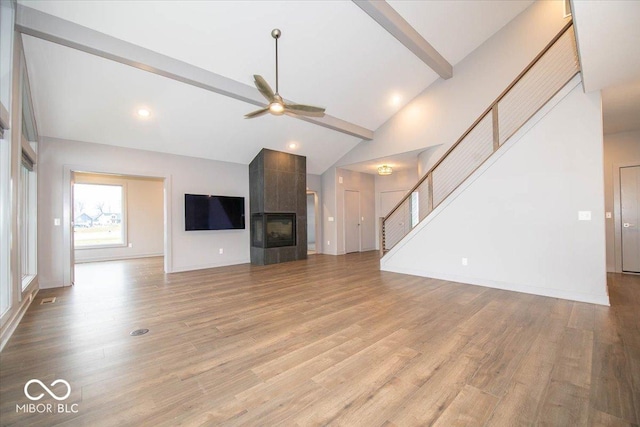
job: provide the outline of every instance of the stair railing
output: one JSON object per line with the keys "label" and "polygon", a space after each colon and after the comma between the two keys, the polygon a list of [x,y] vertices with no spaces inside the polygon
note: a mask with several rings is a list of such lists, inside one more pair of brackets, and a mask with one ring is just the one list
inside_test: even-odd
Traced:
{"label": "stair railing", "polygon": [[580,71],[572,20],[569,21],[553,39],[429,170],[380,223],[380,246],[382,256],[392,248],[452,193],[572,79]]}

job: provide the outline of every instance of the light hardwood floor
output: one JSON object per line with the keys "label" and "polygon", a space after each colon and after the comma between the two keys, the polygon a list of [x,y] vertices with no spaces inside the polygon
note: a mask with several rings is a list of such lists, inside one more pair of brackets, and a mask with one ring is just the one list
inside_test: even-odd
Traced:
{"label": "light hardwood floor", "polygon": [[[41,291],[0,357],[0,419],[2,425],[43,426],[60,425],[112,426],[233,425],[290,426],[325,425],[366,426],[459,425],[484,426],[552,425],[563,426],[636,426],[640,419],[640,276],[610,275],[611,308],[379,271],[377,252],[342,256],[313,255],[306,261],[262,267],[244,265],[168,275],[162,273],[162,258],[78,265],[76,287]],[[47,385],[59,378],[69,382],[72,394],[63,403],[78,413],[31,414],[16,411],[16,406],[29,403],[22,390],[29,379],[38,379]],[[149,334],[134,337],[128,334],[138,328],[150,328]],[[42,297],[57,296],[55,304],[38,305]],[[45,392],[37,383],[28,388],[32,395]],[[38,403],[58,405],[47,393]],[[52,391],[61,396],[67,389],[59,383]]]}

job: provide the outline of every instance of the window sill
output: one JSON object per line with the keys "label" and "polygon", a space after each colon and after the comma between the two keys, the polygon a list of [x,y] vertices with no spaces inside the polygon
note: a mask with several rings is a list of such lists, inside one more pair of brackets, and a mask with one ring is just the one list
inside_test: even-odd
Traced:
{"label": "window sill", "polygon": [[124,248],[128,247],[128,245],[124,243],[120,243],[122,244],[99,245],[85,246],[74,246],[74,250],[88,250],[103,249],[120,248]]}

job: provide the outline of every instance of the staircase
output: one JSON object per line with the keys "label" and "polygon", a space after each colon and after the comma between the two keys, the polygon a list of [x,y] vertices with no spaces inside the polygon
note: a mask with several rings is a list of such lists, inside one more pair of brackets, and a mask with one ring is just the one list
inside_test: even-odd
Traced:
{"label": "staircase", "polygon": [[495,153],[560,90],[580,71],[573,25],[570,21],[472,125],[431,168],[391,211],[387,216],[381,219],[380,236],[381,255],[383,256],[389,251],[444,201],[488,159]]}

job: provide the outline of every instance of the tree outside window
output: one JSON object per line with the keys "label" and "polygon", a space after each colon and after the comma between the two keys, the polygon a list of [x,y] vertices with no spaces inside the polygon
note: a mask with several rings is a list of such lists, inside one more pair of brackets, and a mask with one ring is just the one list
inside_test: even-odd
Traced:
{"label": "tree outside window", "polygon": [[74,244],[76,248],[85,248],[109,246],[120,246],[125,244],[123,205],[124,193],[123,185],[85,184],[75,183],[73,188],[74,206]]}

